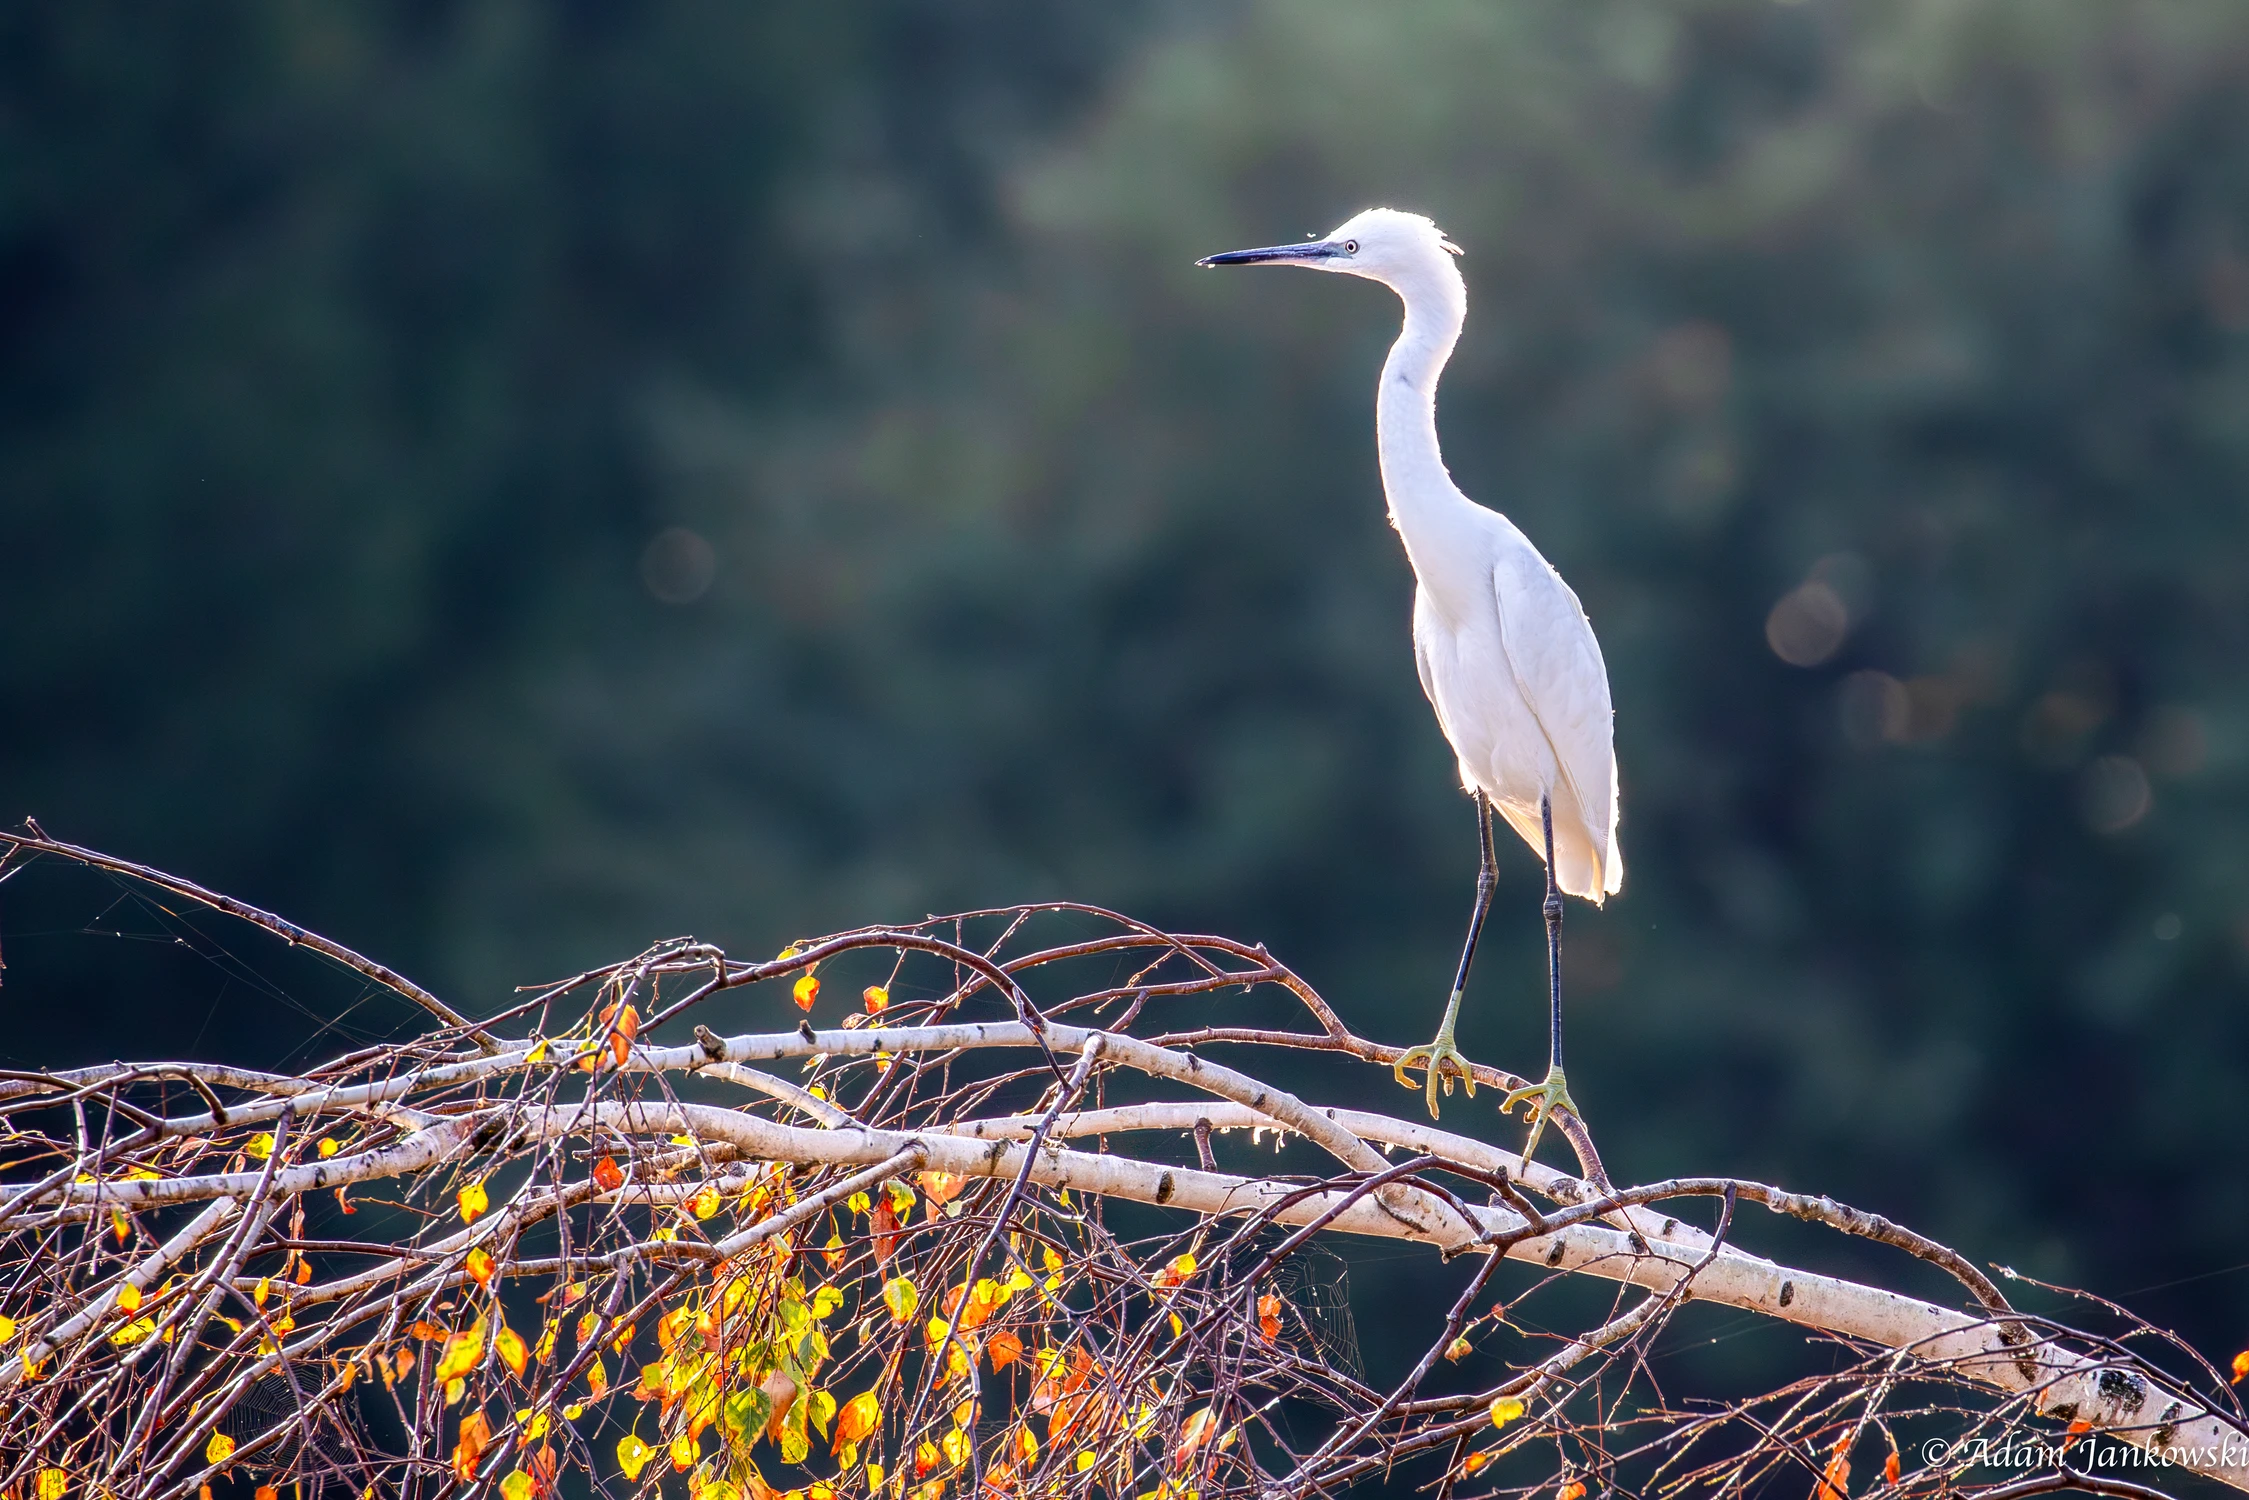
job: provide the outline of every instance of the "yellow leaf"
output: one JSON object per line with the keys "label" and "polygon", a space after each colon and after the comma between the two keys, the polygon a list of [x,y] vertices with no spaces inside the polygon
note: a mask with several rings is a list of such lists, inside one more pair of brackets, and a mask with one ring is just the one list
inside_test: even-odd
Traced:
{"label": "yellow leaf", "polygon": [[669,1458],[676,1471],[685,1472],[695,1466],[699,1455],[698,1439],[682,1431],[669,1445]]}
{"label": "yellow leaf", "polygon": [[526,1057],[527,1063],[534,1064],[544,1063],[549,1058],[549,1041],[542,1037],[530,1050]]}
{"label": "yellow leaf", "polygon": [[318,1140],[318,1154],[323,1159],[333,1158],[340,1149],[338,1142],[332,1138],[325,1137]]}
{"label": "yellow leaf", "polygon": [[482,1364],[485,1350],[485,1319],[480,1315],[468,1330],[448,1336],[442,1356],[432,1378],[441,1385],[462,1378]]}
{"label": "yellow leaf", "polygon": [[144,1317],[132,1321],[119,1328],[109,1336],[112,1344],[119,1347],[130,1347],[145,1340],[156,1332],[156,1323],[152,1317]]}
{"label": "yellow leaf", "polygon": [[251,1138],[245,1145],[243,1149],[250,1158],[261,1161],[265,1160],[271,1155],[275,1145],[275,1136],[270,1132],[260,1132]]}
{"label": "yellow leaf", "polygon": [[116,1308],[130,1314],[138,1309],[142,1301],[142,1290],[128,1281],[120,1287],[115,1303]]}
{"label": "yellow leaf", "polygon": [[528,1349],[522,1337],[512,1329],[503,1327],[494,1340],[495,1351],[515,1376],[522,1376],[528,1363]]}
{"label": "yellow leaf", "polygon": [[230,1458],[236,1447],[234,1439],[222,1433],[213,1432],[208,1441],[205,1451],[205,1459],[208,1464],[220,1464]]}
{"label": "yellow leaf", "polygon": [[715,1186],[705,1184],[694,1196],[689,1204],[696,1220],[708,1220],[719,1210],[722,1200],[720,1194]]}
{"label": "yellow leaf", "polygon": [[797,978],[792,987],[792,995],[797,1006],[802,1010],[810,1011],[816,1003],[821,983],[814,975],[808,973]]}
{"label": "yellow leaf", "polygon": [[16,1330],[16,1324],[13,1319],[4,1315],[0,1315],[0,1344],[13,1337]]}
{"label": "yellow leaf", "polygon": [[971,1449],[971,1440],[966,1431],[957,1428],[948,1432],[941,1441],[941,1449],[947,1461],[956,1466],[965,1465]]}
{"label": "yellow leaf", "polygon": [[522,1469],[516,1469],[503,1478],[499,1487],[504,1500],[532,1500],[536,1487],[531,1476]]}
{"label": "yellow leaf", "polygon": [[484,1182],[479,1180],[461,1188],[457,1194],[459,1213],[463,1223],[472,1222],[489,1209],[489,1198]]}
{"label": "yellow leaf", "polygon": [[271,1283],[271,1277],[266,1277],[261,1279],[254,1288],[252,1298],[254,1305],[261,1309],[265,1306],[270,1295]]}
{"label": "yellow leaf", "polygon": [[626,1434],[617,1444],[616,1455],[628,1481],[637,1482],[640,1473],[654,1455],[654,1450],[635,1434]]}
{"label": "yellow leaf", "polygon": [[489,1285],[495,1270],[495,1263],[492,1256],[481,1246],[471,1247],[466,1258],[466,1270],[479,1287]]}
{"label": "yellow leaf", "polygon": [[37,1500],[60,1500],[67,1490],[69,1482],[69,1475],[66,1469],[58,1467],[45,1467],[38,1470],[34,1483],[34,1494]]}
{"label": "yellow leaf", "polygon": [[883,1465],[870,1459],[864,1468],[870,1493],[880,1489],[885,1473]]}
{"label": "yellow leaf", "polygon": [[1095,1454],[1089,1450],[1081,1450],[1076,1456],[1074,1463],[1075,1470],[1081,1473],[1093,1467],[1097,1461]]}
{"label": "yellow leaf", "polygon": [[885,1283],[882,1290],[882,1299],[890,1313],[893,1323],[901,1325],[911,1321],[918,1306],[918,1291],[913,1281],[906,1277],[894,1277]]}
{"label": "yellow leaf", "polygon": [[1526,1409],[1524,1403],[1515,1397],[1505,1396],[1494,1399],[1487,1412],[1492,1425],[1496,1428],[1503,1427],[1508,1423],[1522,1417]]}
{"label": "yellow leaf", "polygon": [[863,1003],[868,1014],[873,1015],[882,1013],[888,1006],[890,997],[886,986],[867,986],[863,991]]}

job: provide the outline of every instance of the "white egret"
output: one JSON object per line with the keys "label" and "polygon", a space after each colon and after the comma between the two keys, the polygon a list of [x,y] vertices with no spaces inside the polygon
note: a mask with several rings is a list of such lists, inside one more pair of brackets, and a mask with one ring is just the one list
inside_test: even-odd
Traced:
{"label": "white egret", "polygon": [[1529,540],[1505,517],[1470,500],[1454,484],[1442,460],[1435,425],[1435,387],[1463,326],[1467,298],[1454,247],[1428,218],[1390,209],[1369,209],[1318,241],[1210,255],[1198,265],[1290,265],[1363,277],[1389,286],[1403,302],[1403,327],[1382,368],[1376,403],[1378,456],[1391,522],[1402,538],[1416,581],[1412,634],[1418,672],[1477,810],[1481,861],[1469,930],[1441,1025],[1431,1046],[1411,1048],[1396,1064],[1401,1084],[1412,1066],[1425,1068],[1428,1108],[1436,1116],[1439,1080],[1448,1094],[1455,1074],[1474,1092],[1473,1076],[1453,1043],[1456,1017],[1497,874],[1491,819],[1495,810],[1545,860],[1550,1012],[1550,1066],[1544,1082],[1507,1095],[1502,1111],[1527,1098],[1532,1126],[1526,1156],[1556,1109],[1578,1113],[1566,1087],[1561,1044],[1560,937],[1564,892],[1601,904],[1622,882],[1611,697],[1600,649],[1578,598]]}

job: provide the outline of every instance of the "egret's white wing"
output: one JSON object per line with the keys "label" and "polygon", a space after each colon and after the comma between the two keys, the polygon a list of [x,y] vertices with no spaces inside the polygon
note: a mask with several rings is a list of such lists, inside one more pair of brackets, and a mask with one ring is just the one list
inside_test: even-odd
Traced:
{"label": "egret's white wing", "polygon": [[1500,614],[1502,645],[1519,689],[1551,747],[1562,776],[1589,825],[1587,829],[1599,863],[1598,890],[1579,893],[1597,901],[1621,888],[1622,864],[1617,844],[1618,809],[1611,695],[1598,643],[1578,597],[1530,543],[1517,532],[1499,550],[1492,577]]}

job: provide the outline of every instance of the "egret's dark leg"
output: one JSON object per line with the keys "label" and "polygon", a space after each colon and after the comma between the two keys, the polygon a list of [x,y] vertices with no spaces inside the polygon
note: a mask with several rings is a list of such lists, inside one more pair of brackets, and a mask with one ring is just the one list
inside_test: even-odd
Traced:
{"label": "egret's dark leg", "polygon": [[1558,1107],[1577,1115],[1577,1108],[1567,1091],[1562,1052],[1562,988],[1560,972],[1560,943],[1563,915],[1563,897],[1555,877],[1553,828],[1550,798],[1542,797],[1541,811],[1546,865],[1546,883],[1543,910],[1546,925],[1549,965],[1550,1034],[1550,1067],[1543,1083],[1511,1092],[1501,1105],[1502,1113],[1509,1112],[1518,1100],[1529,1099],[1532,1130],[1522,1153],[1526,1161],[1533,1155],[1547,1120]]}
{"label": "egret's dark leg", "polygon": [[1432,1119],[1438,1116],[1437,1098],[1440,1080],[1449,1095],[1455,1074],[1463,1081],[1471,1098],[1476,1090],[1471,1070],[1454,1046],[1454,1030],[1459,1008],[1496,883],[1496,862],[1490,805],[1483,792],[1472,793],[1478,820],[1480,863],[1470,921],[1456,976],[1437,1036],[1430,1046],[1410,1048],[1398,1059],[1394,1071],[1399,1083],[1411,1087],[1407,1069],[1416,1066],[1426,1067],[1426,1100]]}

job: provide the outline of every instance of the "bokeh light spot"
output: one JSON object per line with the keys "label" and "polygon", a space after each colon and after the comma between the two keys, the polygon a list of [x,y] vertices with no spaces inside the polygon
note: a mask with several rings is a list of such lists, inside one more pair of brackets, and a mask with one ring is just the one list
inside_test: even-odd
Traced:
{"label": "bokeh light spot", "polygon": [[686,605],[704,596],[713,582],[716,571],[716,553],[710,542],[696,532],[677,526],[663,529],[649,542],[640,559],[640,575],[651,596],[668,605]]}
{"label": "bokeh light spot", "polygon": [[1830,659],[1840,647],[1849,631],[1850,614],[1840,595],[1826,582],[1815,579],[1798,586],[1780,599],[1768,614],[1765,633],[1769,646],[1780,659],[1795,667],[1813,667]]}
{"label": "bokeh light spot", "polygon": [[2101,834],[2115,834],[2130,828],[2145,818],[2153,803],[2147,775],[2138,761],[2126,756],[2105,754],[2089,764],[2079,780],[2079,807],[2088,825]]}

